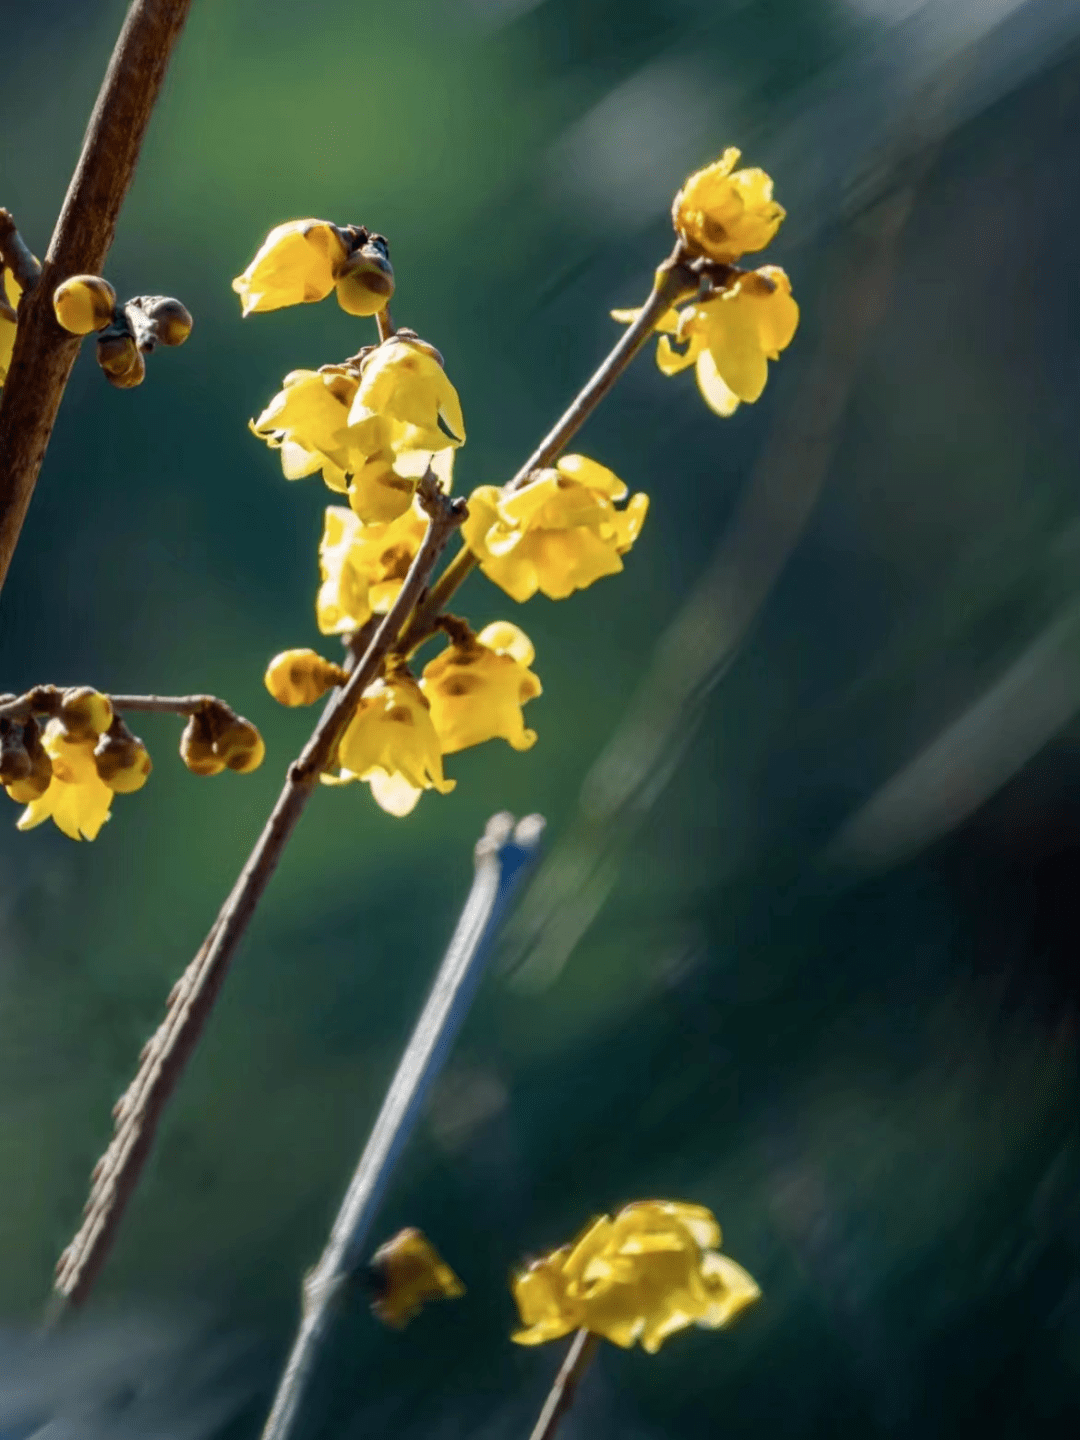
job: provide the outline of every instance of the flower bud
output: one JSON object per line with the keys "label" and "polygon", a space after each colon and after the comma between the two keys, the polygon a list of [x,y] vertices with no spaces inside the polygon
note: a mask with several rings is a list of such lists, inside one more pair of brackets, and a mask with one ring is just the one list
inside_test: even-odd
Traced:
{"label": "flower bud", "polygon": [[260,766],[265,756],[265,744],[257,728],[249,721],[237,716],[216,741],[215,750],[227,767],[238,773],[249,773]]}
{"label": "flower bud", "polygon": [[81,336],[104,328],[112,322],[117,299],[116,293],[111,285],[101,277],[90,275],[79,275],[66,279],[53,293],[53,308],[58,323],[70,333]]}
{"label": "flower bud", "polygon": [[338,303],[347,313],[358,316],[369,316],[381,311],[393,296],[395,285],[393,268],[383,245],[378,242],[368,242],[345,262],[339,271],[336,283]]}
{"label": "flower bud", "polygon": [[[133,336],[126,333],[111,334],[98,340],[97,348],[97,360],[110,382],[121,388],[129,388],[140,383],[145,374],[145,366]],[[130,378],[136,373],[139,378]]]}
{"label": "flower bud", "polygon": [[32,717],[25,722],[22,731],[22,744],[30,761],[29,772],[25,777],[6,784],[7,793],[15,801],[21,804],[28,804],[37,799],[48,789],[52,779],[52,760],[42,744],[40,730],[36,721]]}
{"label": "flower bud", "polygon": [[177,346],[183,344],[190,335],[193,325],[193,318],[188,310],[178,299],[163,296],[146,310],[146,314],[153,324],[159,342],[168,346]]}
{"label": "flower bud", "polygon": [[152,769],[152,763],[148,752],[141,739],[133,735],[121,718],[116,715],[106,734],[101,735],[93,753],[94,764],[100,779],[116,793],[127,794],[136,792],[144,785]]}
{"label": "flower bud", "polygon": [[191,716],[182,734],[180,744],[180,755],[187,768],[197,775],[208,776],[220,773],[226,767],[224,762],[215,752],[216,728],[213,723],[215,713],[208,707],[196,712]]}
{"label": "flower bud", "polygon": [[113,711],[109,698],[89,687],[79,687],[65,691],[60,702],[59,716],[69,740],[81,740],[95,738],[108,730],[113,720]]}
{"label": "flower bud", "polygon": [[334,686],[344,682],[347,673],[341,667],[326,660],[310,649],[292,649],[279,654],[271,660],[264,677],[264,682],[269,693],[280,704],[293,707],[312,704]]}
{"label": "flower bud", "polygon": [[30,757],[25,747],[21,725],[6,719],[0,719],[0,783],[7,785],[24,780],[30,775],[31,769]]}

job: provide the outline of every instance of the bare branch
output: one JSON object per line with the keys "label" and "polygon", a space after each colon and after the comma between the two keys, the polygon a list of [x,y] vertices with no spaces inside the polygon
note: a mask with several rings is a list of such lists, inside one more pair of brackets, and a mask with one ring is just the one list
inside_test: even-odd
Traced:
{"label": "bare branch", "polygon": [[150,116],[161,89],[168,63],[189,11],[191,0],[133,0],[114,51],[84,138],[82,150],[38,282],[21,301],[14,351],[0,402],[0,588],[5,580],[80,341],[57,325],[51,306],[51,294],[59,282],[76,273],[100,274],[113,239],[120,210],[133,177]]}
{"label": "bare branch", "polygon": [[530,1440],[552,1440],[563,1417],[573,1403],[579,1382],[593,1359],[599,1346],[599,1337],[585,1329],[579,1329],[575,1334],[554,1382],[542,1408],[536,1424],[530,1436]]}
{"label": "bare branch", "polygon": [[396,599],[344,686],[333,694],[300,757],[290,766],[283,789],[251,853],[206,939],[171,993],[166,1016],[143,1051],[136,1077],[113,1111],[117,1127],[111,1144],[95,1168],[83,1226],[60,1258],[54,1289],[62,1304],[77,1305],[86,1298],[106,1258],[127,1203],[135,1189],[165,1107],[183,1073],[212,1010],[229,965],[321,773],[330,763],[339,739],[364,688],[377,676],[384,658],[425,587],[441,551],[465,514],[464,504],[444,496],[428,472],[418,491],[431,519],[427,533]]}
{"label": "bare branch", "polygon": [[474,851],[475,871],[473,884],[432,988],[388,1090],[318,1264],[304,1280],[301,1325],[263,1433],[263,1440],[287,1440],[295,1431],[314,1373],[350,1280],[363,1270],[369,1232],[394,1168],[414,1130],[426,1095],[443,1067],[479,985],[492,933],[519,878],[535,856],[544,824],[539,816],[527,817],[514,827],[513,816],[503,813],[492,817]]}

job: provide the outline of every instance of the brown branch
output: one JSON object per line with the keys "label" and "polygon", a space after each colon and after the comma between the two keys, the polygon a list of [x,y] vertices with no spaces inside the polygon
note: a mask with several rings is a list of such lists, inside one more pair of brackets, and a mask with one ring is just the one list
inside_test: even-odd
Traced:
{"label": "brown branch", "polygon": [[425,587],[441,551],[466,514],[463,501],[449,501],[428,472],[418,491],[430,517],[428,531],[396,600],[343,687],[333,695],[298,759],[289,767],[286,782],[260,836],[205,941],[170,994],[166,1017],[143,1051],[136,1076],[114,1110],[116,1129],[112,1143],[95,1167],[83,1225],[58,1262],[54,1289],[62,1304],[77,1305],[86,1298],[108,1254],[118,1226],[150,1150],[162,1112],[179,1081],[209,1017],[232,958],[321,773],[330,764],[339,739],[364,688],[375,678],[384,658]]}
{"label": "brown branch", "polygon": [[599,1346],[599,1337],[585,1329],[580,1329],[576,1333],[545,1402],[529,1440],[552,1440],[563,1417],[572,1405],[580,1380],[591,1363]]}
{"label": "brown branch", "polygon": [[[0,207],[0,256],[24,293],[32,289],[41,274],[41,266],[27,246],[17,228],[13,217],[6,208]],[[0,301],[4,302],[5,312],[9,307],[0,288]]]}
{"label": "brown branch", "polygon": [[[190,716],[209,707],[222,705],[221,700],[209,695],[173,696],[139,695],[106,695],[114,711],[165,713]],[[0,696],[0,718],[21,720],[36,712],[52,714],[56,710],[66,688],[73,687],[40,686],[20,696]],[[56,704],[41,704],[43,697],[55,700]]]}
{"label": "brown branch", "polygon": [[[660,267],[651,293],[638,315],[564,413],[504,488],[507,492],[517,490],[528,484],[537,470],[550,466],[612,388],[654,332],[661,317],[682,294],[697,288],[698,278],[683,255],[681,244],[677,244],[668,260]],[[411,620],[398,649],[407,656],[435,632],[435,618],[478,563],[476,557],[464,547],[455,557]]]}
{"label": "brown branch", "polygon": [[133,177],[150,116],[161,89],[168,63],[189,11],[191,0],[133,0],[115,48],[85,135],[82,150],[52,237],[39,282],[21,301],[14,350],[0,406],[0,588],[5,580],[80,340],[62,330],[53,316],[51,298],[57,283],[76,273],[100,274],[113,239],[120,210]]}

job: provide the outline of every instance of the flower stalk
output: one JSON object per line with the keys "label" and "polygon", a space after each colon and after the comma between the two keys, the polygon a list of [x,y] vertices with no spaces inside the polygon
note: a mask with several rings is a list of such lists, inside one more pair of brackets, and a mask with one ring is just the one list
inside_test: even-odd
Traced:
{"label": "flower stalk", "polygon": [[565,1415],[572,1405],[580,1382],[599,1349],[600,1337],[581,1327],[575,1334],[530,1435],[530,1440],[551,1440]]}

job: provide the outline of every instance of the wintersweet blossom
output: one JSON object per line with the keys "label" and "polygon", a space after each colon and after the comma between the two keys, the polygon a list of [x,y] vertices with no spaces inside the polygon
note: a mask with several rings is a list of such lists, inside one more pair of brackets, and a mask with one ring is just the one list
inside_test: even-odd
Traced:
{"label": "wintersweet blossom", "polygon": [[369,1263],[369,1272],[378,1292],[371,1309],[382,1322],[394,1328],[403,1328],[430,1300],[458,1298],[465,1293],[465,1287],[451,1268],[441,1257],[422,1231],[410,1227],[403,1230],[379,1247]]}
{"label": "wintersweet blossom", "polygon": [[322,582],[316,601],[317,623],[322,634],[348,634],[359,628],[374,614],[386,613],[395,600],[427,530],[428,518],[415,497],[406,512],[387,524],[363,524],[351,509],[339,506],[327,506],[319,551]]}
{"label": "wintersweet blossom", "polygon": [[[726,288],[702,301],[685,305],[681,310],[669,309],[658,322],[657,365],[665,375],[673,375],[694,364],[698,387],[708,406],[721,416],[730,416],[743,401],[751,403],[759,399],[768,378],[768,360],[775,360],[790,343],[799,324],[799,307],[792,296],[790,279],[781,267],[769,265],[738,275]],[[613,318],[630,324],[640,312],[636,310],[612,311]],[[677,350],[669,337],[685,348]]]}
{"label": "wintersweet blossom", "polygon": [[414,338],[396,336],[382,343],[362,362],[360,383],[350,410],[349,422],[353,427],[374,419],[390,420],[394,425],[389,446],[396,455],[409,451],[433,452],[465,443],[465,427],[459,398],[434,348]]}
{"label": "wintersweet blossom", "polygon": [[286,375],[282,387],[255,421],[250,422],[250,430],[271,447],[280,450],[283,474],[289,480],[307,477],[320,469],[329,488],[344,494],[353,460],[348,433],[348,412],[359,383],[359,378],[345,366],[328,366],[318,371],[296,370]]}
{"label": "wintersweet blossom", "polygon": [[29,830],[50,818],[69,838],[94,840],[108,818],[114,790],[100,778],[93,756],[98,737],[92,734],[86,739],[72,739],[60,717],[48,721],[41,741],[52,762],[52,779],[44,793],[29,803],[17,823],[19,830]]}
{"label": "wintersweet blossom", "polygon": [[450,754],[499,736],[517,750],[527,750],[536,743],[536,732],[525,727],[521,706],[542,693],[541,682],[530,668],[536,652],[525,633],[508,621],[489,623],[478,635],[458,638],[424,668],[421,688],[431,705],[431,717],[443,754]]}
{"label": "wintersweet blossom", "polygon": [[[11,361],[16,331],[16,322],[7,318],[6,314],[0,313],[0,387],[4,384]],[[0,270],[0,287],[6,300],[12,311],[16,311],[22,292],[21,288],[10,270],[4,265]]]}
{"label": "wintersweet blossom", "polygon": [[410,814],[424,790],[433,788],[446,795],[456,783],[443,777],[442,754],[426,697],[408,671],[401,666],[366,688],[338,745],[339,777],[322,777],[331,781],[367,781],[377,805],[398,817]]}
{"label": "wintersweet blossom", "polygon": [[469,498],[469,514],[462,529],[465,542],[478,558],[483,572],[517,601],[524,602],[539,590],[552,599],[561,599],[603,577],[623,570],[622,556],[631,548],[643,525],[649,502],[646,494],[636,493],[622,510],[615,504],[627,496],[627,486],[610,470],[583,456],[572,455],[561,458],[553,469],[542,470],[527,486],[508,494],[493,486],[478,487]]}
{"label": "wintersweet blossom", "polygon": [[654,1354],[669,1335],[693,1324],[707,1329],[725,1326],[761,1294],[758,1285],[744,1269],[718,1251],[722,1235],[713,1215],[706,1207],[673,1201],[639,1201],[625,1207],[612,1219],[604,1215],[593,1221],[576,1240],[533,1262],[514,1277],[512,1288],[523,1326],[511,1338],[519,1344],[536,1345],[584,1328],[626,1349],[638,1341],[647,1352]]}
{"label": "wintersweet blossom", "polygon": [[787,212],[773,198],[773,181],[767,173],[757,168],[734,170],[741,153],[737,147],[728,147],[718,161],[691,175],[675,197],[672,214],[675,229],[690,249],[715,261],[731,264],[745,253],[760,251],[773,239]]}
{"label": "wintersweet blossom", "polygon": [[348,256],[348,247],[339,229],[330,222],[314,219],[289,221],[273,228],[242,275],[233,280],[232,287],[241,297],[243,315],[274,310],[292,305],[321,301],[331,292]]}

